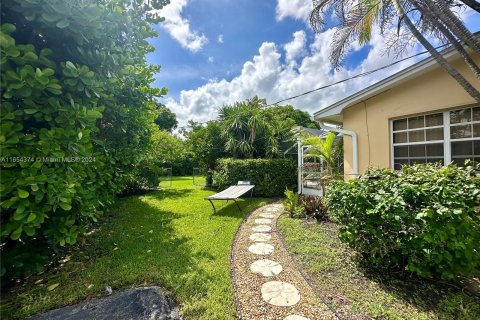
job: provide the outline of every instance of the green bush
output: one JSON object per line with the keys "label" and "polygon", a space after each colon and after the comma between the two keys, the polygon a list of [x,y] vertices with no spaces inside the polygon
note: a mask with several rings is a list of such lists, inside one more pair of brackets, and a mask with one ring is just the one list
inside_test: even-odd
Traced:
{"label": "green bush", "polygon": [[216,167],[213,176],[214,185],[218,185],[219,189],[224,189],[229,186],[234,185],[241,180],[246,180],[255,185],[254,194],[270,197],[282,195],[286,187],[291,188],[296,182],[296,166],[294,162],[288,159],[218,159]]}
{"label": "green bush", "polygon": [[163,95],[167,91],[149,87],[159,67],[146,64],[146,55],[153,50],[146,40],[156,34],[149,23],[157,19],[146,12],[153,8],[139,3],[134,9],[128,1],[106,3],[94,0],[78,1],[46,0],[4,0],[2,4],[2,23],[0,31],[1,108],[0,115],[1,225],[2,275],[6,273],[10,279],[29,270],[38,271],[45,262],[48,253],[56,247],[74,243],[86,224],[95,222],[125,183],[126,178],[144,158],[154,124],[153,107],[157,96]]}
{"label": "green bush", "polygon": [[389,267],[399,266],[424,277],[440,277],[447,279],[457,276],[479,275],[480,255],[479,251],[480,237],[480,219],[477,207],[480,205],[480,180],[474,176],[480,167],[458,167],[454,165],[443,167],[432,165],[416,165],[410,167],[406,166],[399,172],[388,169],[370,169],[364,177],[346,182],[340,181],[333,182],[329,187],[326,197],[330,215],[341,224],[341,238],[365,257],[371,263]]}

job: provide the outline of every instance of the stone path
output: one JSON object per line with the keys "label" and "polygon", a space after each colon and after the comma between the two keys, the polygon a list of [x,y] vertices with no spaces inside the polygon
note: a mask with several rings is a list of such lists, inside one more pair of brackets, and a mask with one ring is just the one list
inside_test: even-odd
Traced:
{"label": "stone path", "polygon": [[304,279],[284,247],[277,233],[276,222],[283,210],[282,204],[271,204],[255,210],[244,222],[238,230],[232,252],[232,263],[233,279],[240,318],[244,320],[256,319],[261,320],[305,320],[336,319],[328,307],[319,300],[312,289]]}

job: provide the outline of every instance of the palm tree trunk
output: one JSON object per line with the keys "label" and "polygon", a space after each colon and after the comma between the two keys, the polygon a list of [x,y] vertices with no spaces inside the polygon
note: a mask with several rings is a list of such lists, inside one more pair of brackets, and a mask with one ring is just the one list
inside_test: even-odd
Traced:
{"label": "palm tree trunk", "polygon": [[479,13],[480,13],[480,3],[474,0],[459,0],[463,3]]}
{"label": "palm tree trunk", "polygon": [[444,0],[437,0],[435,4],[432,0],[423,1],[428,7],[436,16],[436,17],[442,21],[451,32],[453,32],[456,37],[467,44],[471,49],[480,54],[480,43],[465,26],[463,22],[450,10],[448,3]]}
{"label": "palm tree trunk", "polygon": [[[413,0],[414,5],[421,11],[425,18],[426,18],[441,32],[464,59],[466,63],[470,68],[476,77],[476,78],[480,80],[480,69],[473,59],[472,59],[463,46],[444,24],[437,19],[436,14],[432,9],[431,11],[431,5],[427,4],[427,8],[422,6],[417,0]],[[430,1],[424,1],[427,3]]]}
{"label": "palm tree trunk", "polygon": [[401,4],[399,0],[393,0],[394,5],[400,18],[402,18],[408,28],[417,39],[425,48],[439,64],[442,68],[450,74],[464,89],[464,90],[478,102],[480,102],[480,92],[471,85],[457,70],[453,68],[447,60],[437,51],[419,31],[414,24],[410,19],[405,13]]}

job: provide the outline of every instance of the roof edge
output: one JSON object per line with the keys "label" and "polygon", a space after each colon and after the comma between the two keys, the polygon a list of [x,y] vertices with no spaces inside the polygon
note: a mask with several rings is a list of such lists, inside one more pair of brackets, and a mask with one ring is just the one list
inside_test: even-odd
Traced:
{"label": "roof edge", "polygon": [[[437,64],[437,63],[434,57],[431,56],[414,64],[390,76],[339,101],[314,113],[314,120],[321,116],[326,117],[339,114],[346,108],[374,95],[378,94],[394,86],[399,81],[407,79],[427,70]],[[450,47],[441,52],[444,58],[448,59],[456,54],[454,48]]]}

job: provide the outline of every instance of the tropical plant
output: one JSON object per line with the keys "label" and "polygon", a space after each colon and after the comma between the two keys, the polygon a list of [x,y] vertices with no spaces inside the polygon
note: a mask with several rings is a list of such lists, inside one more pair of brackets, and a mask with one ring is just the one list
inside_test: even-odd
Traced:
{"label": "tropical plant", "polygon": [[294,217],[295,213],[296,213],[299,201],[299,197],[298,193],[294,191],[287,188],[286,187],[284,194],[285,197],[283,201],[283,205],[286,211],[289,213],[290,217]]}
{"label": "tropical plant", "polygon": [[58,247],[75,243],[87,224],[95,222],[112,202],[115,194],[123,188],[126,178],[145,157],[154,125],[154,111],[155,99],[167,91],[150,87],[159,68],[146,63],[146,55],[153,50],[146,39],[156,35],[149,23],[160,21],[154,10],[161,8],[165,1],[108,1],[86,0],[71,1],[51,0],[4,0],[1,9],[0,51],[1,95],[0,123],[1,188],[0,186],[2,273],[12,278],[29,270],[36,271],[42,267],[49,254]]}
{"label": "tropical plant", "polygon": [[266,100],[255,97],[253,99],[242,102],[237,102],[231,106],[225,106],[220,109],[219,120],[222,125],[222,133],[225,140],[226,140],[225,147],[227,151],[231,152],[234,158],[241,156],[247,158],[253,158],[256,150],[254,144],[259,134],[265,132],[267,125],[261,109],[266,105]]}
{"label": "tropical plant", "polygon": [[[480,79],[480,69],[471,56],[462,46],[467,45],[473,52],[480,53],[480,42],[478,37],[474,37],[450,8],[454,6],[469,6],[478,9],[478,4],[474,4],[469,1],[425,0],[379,0],[341,1],[327,0],[321,1],[313,0],[314,8],[310,17],[311,24],[316,31],[320,31],[323,25],[325,12],[332,6],[339,20],[339,26],[334,35],[330,59],[335,67],[339,67],[349,46],[353,43],[352,39],[356,37],[361,45],[370,42],[372,30],[378,25],[382,34],[386,35],[396,30],[386,42],[388,50],[394,50],[398,56],[407,48],[415,43],[414,38],[432,55],[443,69],[447,71],[476,101],[480,101],[480,92],[442,56],[426,37],[431,37],[439,40],[444,43],[450,42],[454,49],[458,51],[477,78]],[[409,32],[404,31],[403,25],[404,24]]]}
{"label": "tropical plant", "polygon": [[304,139],[304,144],[308,146],[307,151],[306,149],[305,157],[310,157],[317,158],[326,162],[327,166],[327,171],[330,177],[336,176],[340,174],[338,163],[338,158],[341,157],[342,150],[341,147],[341,143],[335,143],[336,134],[334,132],[330,132],[323,138],[316,136],[309,136]]}

